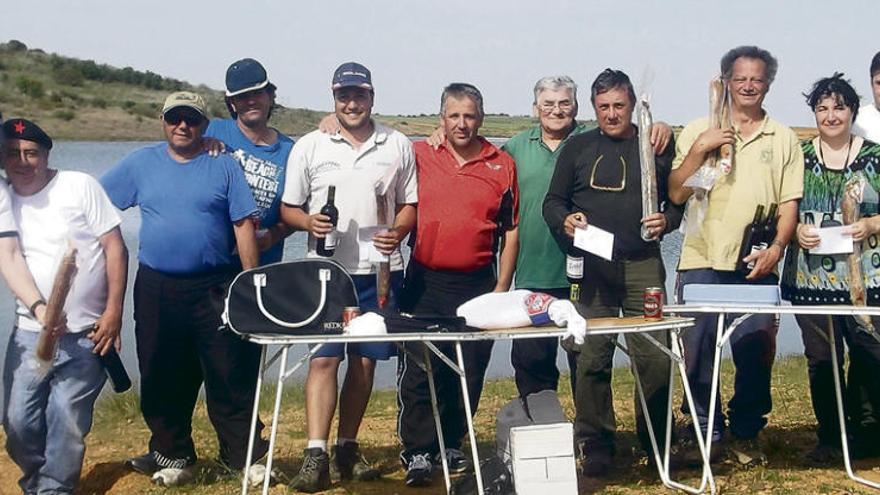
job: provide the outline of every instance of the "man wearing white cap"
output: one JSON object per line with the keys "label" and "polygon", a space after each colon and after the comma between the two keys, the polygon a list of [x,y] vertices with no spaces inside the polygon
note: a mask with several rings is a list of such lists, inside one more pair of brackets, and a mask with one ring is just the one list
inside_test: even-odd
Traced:
{"label": "man wearing white cap", "polygon": [[[258,253],[252,217],[257,211],[252,194],[240,167],[228,154],[213,158],[203,150],[203,134],[207,125],[206,106],[201,96],[188,92],[176,92],[165,100],[161,121],[167,142],[142,148],[127,156],[100,179],[115,206],[123,210],[137,205],[141,210],[139,265],[134,290],[135,329],[141,382],[141,410],[151,433],[148,453],[126,461],[133,470],[150,475],[157,484],[174,485],[191,480],[196,454],[191,434],[192,413],[203,381],[208,412],[218,436],[220,463],[237,470],[244,467],[258,363],[254,362],[252,345],[225,331],[218,331],[223,295],[237,268],[232,253],[236,247],[244,270],[258,265]],[[258,435],[254,453],[257,460],[267,451],[267,444]]]}
{"label": "man wearing white cap", "polygon": [[204,135],[223,141],[226,149],[241,167],[253,192],[259,213],[257,218],[259,222],[256,233],[260,252],[260,265],[282,261],[284,239],[293,231],[280,221],[280,207],[284,184],[286,165],[294,140],[268,125],[275,102],[276,86],[270,82],[265,69],[260,62],[250,58],[245,58],[230,65],[226,73],[226,103],[231,119],[212,119]]}

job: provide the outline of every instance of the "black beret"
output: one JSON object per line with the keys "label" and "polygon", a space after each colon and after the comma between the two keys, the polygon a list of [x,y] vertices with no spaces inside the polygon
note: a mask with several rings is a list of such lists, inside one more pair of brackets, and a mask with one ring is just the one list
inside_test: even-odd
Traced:
{"label": "black beret", "polygon": [[35,142],[41,145],[47,149],[51,149],[53,145],[52,139],[38,126],[34,123],[25,119],[14,118],[6,121],[2,125],[3,135],[6,140],[13,139],[20,139]]}

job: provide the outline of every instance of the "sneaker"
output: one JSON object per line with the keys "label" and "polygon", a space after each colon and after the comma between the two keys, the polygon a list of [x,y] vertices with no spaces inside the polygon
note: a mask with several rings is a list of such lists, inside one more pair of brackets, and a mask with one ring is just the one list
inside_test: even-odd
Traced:
{"label": "sneaker", "polygon": [[155,451],[151,451],[145,454],[127,459],[126,459],[123,464],[136,472],[147,475],[152,475],[164,468],[181,469],[191,466],[195,464],[195,460],[189,457],[176,459],[172,459],[164,456]]}
{"label": "sneaker", "polygon": [[590,448],[585,444],[581,444],[580,448],[583,460],[581,468],[581,472],[584,477],[591,478],[603,478],[607,476],[611,469],[613,461],[614,451],[606,448]]}
{"label": "sneaker", "polygon": [[762,451],[757,438],[743,439],[732,435],[732,440],[728,445],[727,450],[728,454],[731,459],[742,467],[749,468],[766,465],[768,461],[766,456]]}
{"label": "sneaker", "polygon": [[312,493],[329,489],[330,485],[330,480],[329,457],[326,451],[319,448],[307,448],[303,450],[304,458],[303,464],[299,472],[289,485],[292,489],[308,493]]}
{"label": "sneaker", "polygon": [[805,456],[810,463],[817,465],[824,465],[835,464],[842,460],[843,456],[841,448],[838,446],[830,445],[819,443],[809,452]]}
{"label": "sneaker", "polygon": [[[466,472],[470,467],[470,461],[460,449],[448,448],[445,451],[445,455],[448,467],[450,473],[456,474]],[[442,460],[439,453],[434,456],[434,463],[441,467]]]}
{"label": "sneaker", "polygon": [[168,487],[179,486],[191,483],[194,479],[194,470],[193,466],[188,466],[183,468],[162,468],[152,474],[151,481],[157,485]]}
{"label": "sneaker", "polygon": [[405,481],[406,485],[412,487],[417,487],[426,486],[430,484],[432,480],[432,475],[433,467],[430,454],[425,453],[411,455],[407,463]]}
{"label": "sneaker", "polygon": [[363,456],[359,450],[359,444],[356,442],[346,442],[341,446],[334,446],[332,452],[330,466],[331,476],[344,481],[354,480],[355,481],[370,481],[378,479],[380,475],[379,471],[372,466]]}

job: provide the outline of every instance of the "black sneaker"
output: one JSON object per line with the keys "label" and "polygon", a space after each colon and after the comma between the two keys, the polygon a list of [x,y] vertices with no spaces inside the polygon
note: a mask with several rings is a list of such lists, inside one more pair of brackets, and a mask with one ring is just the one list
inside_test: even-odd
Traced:
{"label": "black sneaker", "polygon": [[378,479],[380,475],[379,471],[372,466],[363,456],[359,450],[359,444],[356,442],[346,442],[341,446],[334,446],[330,464],[331,476],[344,481],[352,480],[359,481],[370,481]]}
{"label": "black sneaker", "polygon": [[812,464],[819,466],[825,466],[831,464],[835,464],[841,461],[843,457],[842,451],[839,446],[830,445],[819,443],[811,451],[806,454],[806,459]]}
{"label": "black sneaker", "polygon": [[123,462],[125,466],[139,473],[150,476],[160,470],[165,468],[182,469],[189,467],[195,464],[195,459],[189,457],[176,459],[166,457],[155,451],[151,451],[145,454],[127,459]]}
{"label": "black sneaker", "polygon": [[303,450],[304,458],[303,464],[299,472],[289,485],[289,487],[295,490],[310,493],[326,490],[330,488],[330,480],[329,457],[326,451],[319,448],[307,448]]}
{"label": "black sneaker", "polygon": [[421,454],[412,454],[407,461],[405,481],[406,485],[412,487],[419,487],[426,486],[431,484],[433,467],[430,453],[423,453]]}
{"label": "black sneaker", "polygon": [[[448,448],[445,451],[445,455],[448,467],[450,473],[462,473],[466,471],[470,468],[470,461],[460,449]],[[434,456],[434,462],[440,467],[442,460],[439,453]]]}
{"label": "black sneaker", "polygon": [[744,439],[733,436],[727,447],[727,451],[730,458],[736,463],[745,468],[751,468],[766,465],[769,461],[763,452],[757,438]]}
{"label": "black sneaker", "polygon": [[604,478],[610,473],[613,461],[613,452],[605,449],[589,449],[582,446],[583,461],[581,471],[583,476],[589,478]]}

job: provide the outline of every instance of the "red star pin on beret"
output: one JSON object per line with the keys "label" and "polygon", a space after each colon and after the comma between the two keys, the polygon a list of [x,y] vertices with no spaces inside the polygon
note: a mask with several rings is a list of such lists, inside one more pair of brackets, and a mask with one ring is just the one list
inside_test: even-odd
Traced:
{"label": "red star pin on beret", "polygon": [[25,126],[23,122],[19,120],[14,126],[15,132],[20,135],[23,134],[24,130],[25,130]]}

